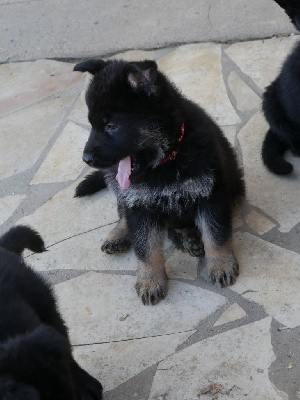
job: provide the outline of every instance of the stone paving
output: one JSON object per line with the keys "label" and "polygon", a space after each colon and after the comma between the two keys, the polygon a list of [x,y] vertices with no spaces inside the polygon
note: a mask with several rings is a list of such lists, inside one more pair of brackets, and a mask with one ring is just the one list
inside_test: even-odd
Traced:
{"label": "stone paving", "polygon": [[144,307],[134,291],[135,260],[131,251],[121,256],[104,254],[100,250],[101,243],[118,219],[115,199],[106,189],[90,198],[73,199],[74,189],[88,170],[80,159],[89,130],[84,94],[90,76],[72,72],[73,64],[48,60],[0,65],[0,215],[1,233],[16,224],[29,224],[39,231],[45,240],[48,252],[38,255],[26,253],[27,261],[54,285],[61,311],[68,325],[76,359],[104,385],[105,399],[143,400],[274,399],[300,399],[300,256],[299,252],[300,234],[300,159],[291,156],[296,171],[290,177],[280,178],[270,174],[262,165],[259,152],[267,127],[261,112],[261,96],[265,86],[274,79],[284,59],[299,37],[291,37],[224,45],[214,44],[194,44],[154,51],[131,51],[115,56],[129,60],[155,59],[161,69],[181,88],[182,92],[205,108],[222,127],[230,142],[235,146],[244,169],[247,188],[247,201],[234,217],[234,246],[241,268],[241,274],[235,285],[228,289],[218,289],[206,281],[206,272],[201,261],[174,250],[170,243],[166,243],[167,269],[170,280],[170,290],[166,300],[153,307]]}

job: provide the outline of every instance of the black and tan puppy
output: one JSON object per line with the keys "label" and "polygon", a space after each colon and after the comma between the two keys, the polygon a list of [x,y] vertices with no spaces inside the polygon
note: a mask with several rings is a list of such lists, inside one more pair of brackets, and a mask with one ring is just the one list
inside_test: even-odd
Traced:
{"label": "black and tan puppy", "polygon": [[165,232],[192,229],[196,230],[200,249],[203,241],[207,262],[212,282],[225,286],[233,284],[238,274],[239,268],[232,249],[231,238],[232,209],[238,198],[244,195],[244,182],[233,150],[219,128],[202,109],[184,97],[157,68],[154,61],[135,62],[92,60],[75,65],[75,71],[88,71],[94,75],[86,94],[86,98],[92,130],[84,151],[83,159],[89,166],[101,169],[101,174],[94,173],[86,178],[77,189],[77,196],[92,193],[106,184],[116,193],[121,220],[101,248],[109,253],[125,250],[132,243],[138,262],[136,289],[144,304],[155,304],[167,294],[167,279],[164,263],[163,245]]}
{"label": "black and tan puppy", "polygon": [[28,227],[20,226],[12,229],[6,234],[0,238],[0,400],[100,400],[102,396],[102,386],[76,363],[72,356],[70,344],[66,327],[58,311],[54,297],[50,288],[24,261],[21,256],[22,251],[27,248],[35,252],[44,252],[44,243],[38,234]]}
{"label": "black and tan puppy", "polygon": [[[284,154],[287,150],[291,150],[295,155],[300,155],[300,57],[300,43],[298,43],[285,61],[281,71],[279,75],[265,91],[263,101],[263,108],[264,114],[270,126],[263,144],[262,153],[263,160],[268,169],[274,173],[280,175],[285,175],[293,172],[293,165],[284,159]],[[275,0],[286,12],[297,29],[300,30],[300,0]]]}

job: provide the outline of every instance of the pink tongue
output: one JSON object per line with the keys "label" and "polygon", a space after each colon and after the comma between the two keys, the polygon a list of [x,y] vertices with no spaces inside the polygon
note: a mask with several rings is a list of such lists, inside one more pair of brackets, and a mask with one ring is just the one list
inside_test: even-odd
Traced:
{"label": "pink tongue", "polygon": [[130,184],[131,166],[131,157],[129,156],[120,161],[118,167],[118,172],[116,178],[119,184],[122,189],[126,189],[129,188]]}

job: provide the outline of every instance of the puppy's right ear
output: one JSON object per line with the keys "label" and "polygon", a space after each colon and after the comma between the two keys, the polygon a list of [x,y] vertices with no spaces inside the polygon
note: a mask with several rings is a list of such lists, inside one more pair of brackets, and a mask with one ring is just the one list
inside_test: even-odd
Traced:
{"label": "puppy's right ear", "polygon": [[77,64],[75,65],[73,70],[76,71],[84,72],[88,72],[94,75],[97,73],[99,73],[108,63],[108,61],[106,61],[99,59],[100,60],[95,59],[91,59]]}

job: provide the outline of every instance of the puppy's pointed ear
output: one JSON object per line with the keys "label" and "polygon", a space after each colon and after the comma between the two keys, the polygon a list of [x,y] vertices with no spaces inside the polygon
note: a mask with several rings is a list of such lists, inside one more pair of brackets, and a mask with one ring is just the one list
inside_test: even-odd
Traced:
{"label": "puppy's pointed ear", "polygon": [[140,93],[145,93],[148,97],[156,93],[157,88],[155,84],[157,76],[157,64],[153,61],[146,60],[142,62],[130,63],[127,68],[127,80],[131,88]]}
{"label": "puppy's pointed ear", "polygon": [[88,72],[94,75],[97,73],[99,73],[108,63],[108,61],[92,59],[79,63],[75,65],[73,70],[76,71],[84,72]]}

